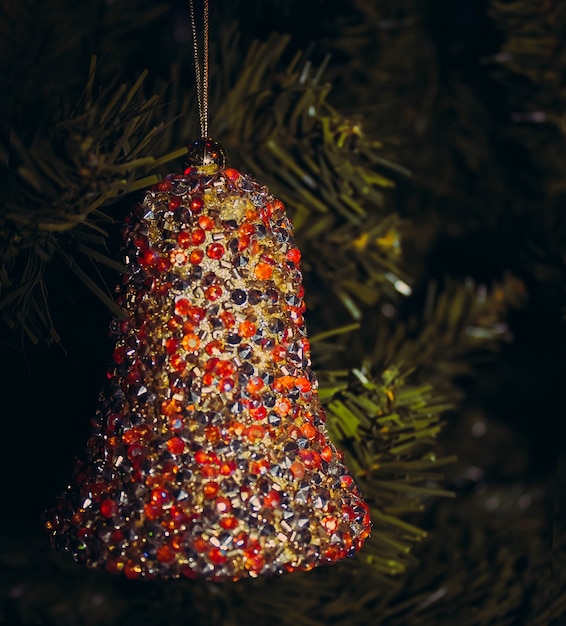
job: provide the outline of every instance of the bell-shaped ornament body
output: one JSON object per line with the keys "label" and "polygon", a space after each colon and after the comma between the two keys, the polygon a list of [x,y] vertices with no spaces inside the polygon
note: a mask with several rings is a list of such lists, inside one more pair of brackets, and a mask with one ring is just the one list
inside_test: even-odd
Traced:
{"label": "bell-shaped ornament body", "polygon": [[117,299],[129,316],[125,322],[114,324],[117,341],[86,459],[79,463],[69,485],[45,524],[56,548],[71,552],[77,561],[135,578],[202,577],[216,581],[308,569],[353,555],[370,533],[369,511],[339,453],[328,437],[314,373],[310,368],[309,345],[303,320],[304,306],[299,250],[294,246],[292,228],[282,203],[250,177],[212,164],[169,176],[150,190],[128,218],[124,227],[126,274]]}

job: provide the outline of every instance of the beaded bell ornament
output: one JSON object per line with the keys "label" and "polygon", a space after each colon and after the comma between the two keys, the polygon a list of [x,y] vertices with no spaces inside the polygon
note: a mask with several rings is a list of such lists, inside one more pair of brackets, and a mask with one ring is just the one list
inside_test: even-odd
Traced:
{"label": "beaded bell ornament", "polygon": [[[304,303],[299,249],[294,245],[292,227],[281,202],[250,177],[225,166],[225,156],[219,145],[207,137],[192,145],[185,174],[170,174],[150,190],[126,219],[123,231],[126,269],[117,300],[127,313],[127,320],[111,324],[117,342],[85,460],[78,463],[69,485],[45,523],[55,548],[72,553],[76,561],[133,578],[203,578],[219,581],[308,569],[354,555],[370,533],[369,509],[327,433],[303,319]],[[202,134],[206,137],[206,84],[199,92]],[[196,31],[191,7],[198,86]],[[208,7],[205,1],[205,46]]]}

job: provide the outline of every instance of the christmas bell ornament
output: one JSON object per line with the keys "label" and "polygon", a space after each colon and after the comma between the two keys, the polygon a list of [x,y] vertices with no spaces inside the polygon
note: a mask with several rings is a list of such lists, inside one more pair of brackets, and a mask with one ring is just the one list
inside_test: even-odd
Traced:
{"label": "christmas bell ornament", "polygon": [[116,344],[85,460],[79,462],[68,486],[45,524],[55,547],[71,553],[78,562],[132,578],[203,578],[219,581],[308,569],[355,554],[370,532],[369,510],[327,433],[303,317],[305,309],[299,251],[294,243],[292,227],[281,202],[250,177],[225,166],[225,154],[217,143],[206,137],[191,146],[185,174],[171,174],[151,189],[126,219],[123,231],[126,271],[116,300],[127,313],[126,321],[112,323]]}
{"label": "christmas bell ornament", "polygon": [[205,165],[187,168],[183,175],[171,174],[153,188],[127,219],[124,229],[126,273],[117,302],[129,313],[126,322],[112,324],[117,343],[86,460],[80,464],[47,524],[55,547],[71,552],[78,561],[136,578],[195,576],[221,580],[307,569],[354,554],[370,532],[369,510],[326,432],[325,415],[317,395],[317,379],[310,367],[309,344],[305,330],[300,255],[282,203],[251,178],[223,165],[222,149],[208,139],[197,143],[193,150],[206,152]]}

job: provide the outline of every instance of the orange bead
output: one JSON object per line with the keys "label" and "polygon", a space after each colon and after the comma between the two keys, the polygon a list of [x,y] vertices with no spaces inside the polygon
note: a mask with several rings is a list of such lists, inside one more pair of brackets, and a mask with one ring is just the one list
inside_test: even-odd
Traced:
{"label": "orange bead", "polygon": [[226,168],[228,169],[224,170],[224,175],[228,178],[233,181],[237,181],[240,177],[240,173],[236,169],[232,168]]}
{"label": "orange bead", "polygon": [[211,356],[219,356],[222,352],[222,346],[221,342],[217,340],[214,340],[208,343],[207,343],[205,347],[205,351]]}
{"label": "orange bead", "polygon": [[198,223],[200,227],[206,231],[212,230],[214,226],[214,220],[210,217],[206,215],[201,215],[198,220]]}
{"label": "orange bead", "polygon": [[229,516],[231,517],[226,517],[221,519],[219,523],[221,527],[227,530],[231,530],[236,528],[238,526],[238,522],[237,518],[233,517]]}
{"label": "orange bead", "polygon": [[305,468],[303,464],[299,461],[295,461],[290,465],[290,470],[293,475],[295,479],[299,480],[304,477],[305,472]]}
{"label": "orange bead", "polygon": [[333,456],[333,452],[331,448],[327,444],[321,451],[320,455],[323,460],[329,463]]}
{"label": "orange bead", "polygon": [[238,335],[242,337],[246,337],[246,338],[254,336],[256,332],[257,328],[255,324],[250,321],[244,321],[239,324],[238,329]]}
{"label": "orange bead", "polygon": [[175,306],[175,310],[178,315],[182,316],[186,316],[191,308],[191,304],[186,298],[181,298],[176,301]]}
{"label": "orange bead", "polygon": [[230,475],[235,472],[236,468],[237,467],[235,462],[233,461],[227,461],[229,462],[222,463],[220,466],[220,474],[224,476],[226,476]]}
{"label": "orange bead", "polygon": [[218,493],[220,488],[218,483],[214,481],[211,481],[204,484],[203,489],[203,493],[206,498],[210,499],[216,497]]}
{"label": "orange bead", "polygon": [[194,265],[197,265],[201,263],[204,257],[204,253],[203,250],[199,249],[195,249],[190,253],[189,258],[189,262]]}
{"label": "orange bead", "polygon": [[183,337],[182,342],[183,347],[189,352],[194,352],[199,348],[200,344],[200,339],[197,335],[193,333],[189,333]]}
{"label": "orange bead", "polygon": [[317,429],[312,424],[308,423],[307,423],[302,426],[301,425],[301,430],[302,434],[308,439],[311,440],[315,437],[317,433]]}
{"label": "orange bead", "polygon": [[231,328],[235,323],[235,318],[233,314],[231,312],[227,311],[223,311],[219,316],[222,322],[226,328]]}
{"label": "orange bead", "polygon": [[251,235],[256,232],[254,231],[256,230],[254,225],[247,222],[244,222],[239,228],[238,230],[241,235]]}
{"label": "orange bead", "polygon": [[253,425],[247,428],[244,435],[254,443],[264,438],[265,432],[261,426],[257,424],[253,424]]}
{"label": "orange bead", "polygon": [[297,377],[294,382],[295,386],[299,388],[299,389],[302,393],[306,393],[311,390],[311,384],[309,380],[307,378],[303,377]]}
{"label": "orange bead", "polygon": [[287,415],[290,411],[292,407],[290,401],[285,398],[278,400],[275,406],[275,412],[282,416]]}
{"label": "orange bead", "polygon": [[205,429],[205,436],[207,440],[211,443],[216,443],[220,438],[220,431],[218,427],[209,425]]}
{"label": "orange bead", "polygon": [[170,253],[170,262],[174,265],[180,266],[185,264],[187,259],[186,254],[182,250],[178,249],[174,250]]}
{"label": "orange bead", "polygon": [[265,385],[263,380],[259,377],[251,377],[248,382],[246,386],[248,392],[252,393],[256,393],[262,389]]}

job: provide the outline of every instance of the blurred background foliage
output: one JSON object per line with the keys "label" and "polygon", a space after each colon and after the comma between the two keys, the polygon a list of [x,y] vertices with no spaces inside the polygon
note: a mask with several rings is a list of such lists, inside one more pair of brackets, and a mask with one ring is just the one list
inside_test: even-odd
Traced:
{"label": "blurred background foliage", "polygon": [[181,169],[186,145],[197,133],[187,2],[102,1],[0,2],[0,308],[3,363],[3,468],[6,484],[0,555],[0,620],[32,624],[184,624],[229,626],[250,623],[282,625],[559,625],[566,612],[566,455],[558,433],[562,414],[566,238],[564,212],[564,89],[566,13],[558,0],[406,0],[296,1],[211,3],[211,131],[227,150],[232,165],[250,173],[287,204],[302,252],[310,338],[332,437],[345,450],[348,463],[371,504],[375,531],[357,559],[304,574],[224,585],[182,581],[143,584],[81,569],[50,551],[38,518],[68,477],[75,456],[82,451],[111,345],[105,330],[112,315],[122,315],[112,301],[112,287],[122,269],[118,245],[119,224],[143,189],[168,171]]}

